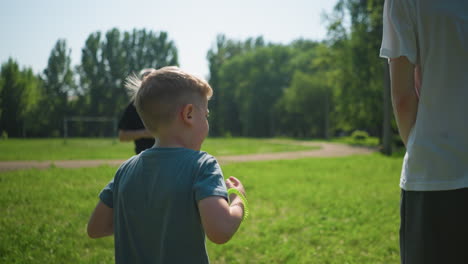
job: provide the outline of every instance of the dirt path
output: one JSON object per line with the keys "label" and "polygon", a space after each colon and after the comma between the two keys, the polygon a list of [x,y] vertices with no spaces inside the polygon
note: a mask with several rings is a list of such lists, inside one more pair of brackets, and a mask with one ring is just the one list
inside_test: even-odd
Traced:
{"label": "dirt path", "polygon": [[[271,153],[253,154],[240,155],[222,156],[217,156],[218,161],[222,164],[234,163],[235,162],[248,162],[274,160],[286,160],[310,157],[334,157],[369,154],[377,151],[374,148],[358,147],[335,143],[315,142],[295,142],[278,140],[274,140],[275,142],[282,143],[297,144],[305,146],[317,146],[321,149],[300,151]],[[44,169],[52,167],[70,168],[93,167],[104,165],[117,166],[126,160],[64,160],[62,161],[0,161],[0,172],[14,170],[35,168],[40,169]]]}

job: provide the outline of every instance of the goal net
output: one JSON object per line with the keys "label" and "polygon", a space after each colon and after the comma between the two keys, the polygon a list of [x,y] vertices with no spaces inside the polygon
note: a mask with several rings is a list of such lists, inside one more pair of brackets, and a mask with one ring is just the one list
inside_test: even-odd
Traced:
{"label": "goal net", "polygon": [[64,139],[78,137],[110,137],[115,139],[117,136],[117,118],[113,117],[100,117],[78,116],[73,116],[71,117],[65,117],[63,122],[64,130]]}

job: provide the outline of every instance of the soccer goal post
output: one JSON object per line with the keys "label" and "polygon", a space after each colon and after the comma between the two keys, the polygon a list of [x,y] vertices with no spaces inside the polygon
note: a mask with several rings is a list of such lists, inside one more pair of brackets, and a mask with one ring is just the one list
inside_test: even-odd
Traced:
{"label": "soccer goal post", "polygon": [[110,123],[112,130],[111,135],[114,139],[114,141],[117,137],[117,118],[113,117],[100,117],[78,116],[72,116],[70,117],[65,117],[63,122],[64,128],[64,138],[65,142],[66,140],[69,136],[69,129],[70,123],[75,122],[82,122],[101,123]]}

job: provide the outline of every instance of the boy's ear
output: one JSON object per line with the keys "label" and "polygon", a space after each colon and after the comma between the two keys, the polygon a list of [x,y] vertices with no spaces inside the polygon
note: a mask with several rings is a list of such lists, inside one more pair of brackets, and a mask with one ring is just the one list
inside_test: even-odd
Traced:
{"label": "boy's ear", "polygon": [[193,112],[194,108],[193,104],[186,104],[188,105],[184,105],[181,112],[182,117],[182,121],[187,124],[190,125],[193,123]]}

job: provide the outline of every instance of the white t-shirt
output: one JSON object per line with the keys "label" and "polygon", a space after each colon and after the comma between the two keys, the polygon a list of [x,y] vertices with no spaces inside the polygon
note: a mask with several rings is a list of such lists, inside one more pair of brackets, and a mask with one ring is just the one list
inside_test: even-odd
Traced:
{"label": "white t-shirt", "polygon": [[407,145],[407,152],[405,156],[401,176],[400,187],[405,190],[416,191],[448,190],[468,187],[468,0],[385,0],[383,19],[383,39],[380,53],[381,57],[392,58],[405,56],[414,64],[421,65],[422,83],[416,122],[410,133]]}

